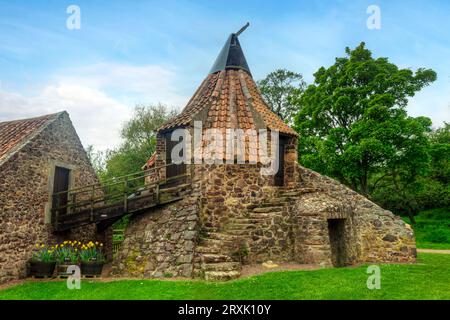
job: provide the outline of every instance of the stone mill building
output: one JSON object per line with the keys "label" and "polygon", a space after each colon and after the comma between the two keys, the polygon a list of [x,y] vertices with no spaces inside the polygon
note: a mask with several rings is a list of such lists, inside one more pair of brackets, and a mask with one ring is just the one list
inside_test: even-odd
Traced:
{"label": "stone mill building", "polygon": [[[88,225],[55,234],[54,223],[55,218],[52,214],[53,193],[98,182],[94,171],[83,148],[67,112],[62,112],[33,118],[4,122],[0,122],[0,283],[26,276],[26,264],[36,243],[53,244],[64,239],[79,239],[80,241],[98,239],[105,242],[105,232],[98,234],[95,225]],[[66,203],[68,199],[60,198],[61,202]]]}
{"label": "stone mill building", "polygon": [[[260,95],[244,55],[237,34],[230,35],[209,73],[180,114],[160,127],[157,132],[157,149],[143,168],[149,172],[146,178],[147,184],[183,175],[187,177],[182,183],[187,187],[178,201],[132,216],[125,234],[125,240],[113,264],[112,274],[122,276],[155,277],[174,276],[197,277],[212,280],[225,280],[239,277],[243,265],[260,263],[270,260],[276,263],[290,262],[328,266],[342,266],[368,262],[415,262],[416,251],[413,231],[401,219],[336,181],[301,166],[297,163],[297,133],[273,113]],[[182,128],[194,138],[196,128],[204,139],[209,129],[225,134],[229,129],[254,130],[259,136],[264,129],[270,138],[272,132],[277,132],[279,143],[271,156],[278,160],[279,168],[274,174],[261,174],[265,165],[250,142],[250,136],[244,137],[244,162],[238,162],[236,157],[224,161],[198,162],[193,159],[206,152],[208,146],[203,140],[198,144],[191,144],[182,154],[186,162],[174,164],[173,150],[182,139],[173,139],[173,132]],[[220,155],[216,160],[222,160],[226,147],[215,143],[214,152]]]}

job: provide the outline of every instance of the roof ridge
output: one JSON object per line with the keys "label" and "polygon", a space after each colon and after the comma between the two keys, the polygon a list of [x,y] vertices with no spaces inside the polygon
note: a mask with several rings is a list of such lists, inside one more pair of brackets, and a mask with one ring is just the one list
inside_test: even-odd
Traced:
{"label": "roof ridge", "polygon": [[0,121],[0,124],[11,123],[11,122],[28,121],[36,120],[38,119],[53,116],[58,116],[64,113],[68,113],[67,112],[68,111],[64,111],[66,110],[58,112],[49,114],[38,116],[27,118],[13,119],[15,120]]}
{"label": "roof ridge", "polygon": [[36,121],[41,120],[39,119],[45,120],[44,122],[36,125],[36,128],[34,128],[29,132],[27,132],[14,143],[4,144],[8,141],[3,141],[4,145],[0,149],[0,166],[7,162],[10,158],[24,147],[52,123],[58,119],[64,114],[69,114],[65,111],[29,118],[0,122],[0,129],[10,126],[14,123],[20,124],[29,121],[29,122]]}

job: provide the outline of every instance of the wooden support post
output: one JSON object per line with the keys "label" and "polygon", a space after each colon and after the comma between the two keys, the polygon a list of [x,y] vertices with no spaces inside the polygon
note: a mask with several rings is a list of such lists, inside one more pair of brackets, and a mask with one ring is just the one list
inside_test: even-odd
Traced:
{"label": "wooden support post", "polygon": [[159,181],[156,185],[156,203],[158,204],[160,201],[160,188]]}
{"label": "wooden support post", "polygon": [[124,182],[124,206],[123,204],[124,209],[124,213],[128,211],[128,181],[127,177],[125,177]]}
{"label": "wooden support post", "polygon": [[69,210],[69,214],[70,213],[75,213],[76,203],[76,193],[72,193],[71,207],[74,209],[73,212],[71,211],[73,210]]}

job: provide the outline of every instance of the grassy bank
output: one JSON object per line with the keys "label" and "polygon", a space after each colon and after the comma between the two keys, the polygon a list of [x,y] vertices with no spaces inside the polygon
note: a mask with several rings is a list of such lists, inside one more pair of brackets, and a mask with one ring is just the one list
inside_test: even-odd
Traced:
{"label": "grassy bank", "polygon": [[381,265],[381,290],[369,290],[366,285],[368,275],[366,266],[342,268],[335,268],[307,271],[272,272],[257,276],[224,283],[209,283],[202,281],[181,280],[177,281],[161,280],[127,280],[104,282],[93,280],[82,280],[81,290],[68,290],[64,281],[31,281],[0,291],[0,299],[450,299],[450,255],[426,254],[419,254],[418,264],[397,264]]}
{"label": "grassy bank", "polygon": [[[437,249],[450,249],[450,208],[440,208],[438,209],[433,209],[420,212],[416,217],[416,225],[413,226],[415,233],[418,248]],[[404,217],[404,222],[410,223],[409,218]]]}

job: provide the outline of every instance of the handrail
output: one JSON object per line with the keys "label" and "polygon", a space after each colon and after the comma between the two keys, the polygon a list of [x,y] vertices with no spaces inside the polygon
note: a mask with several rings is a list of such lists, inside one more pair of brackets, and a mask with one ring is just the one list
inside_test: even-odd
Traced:
{"label": "handrail", "polygon": [[[169,163],[171,164],[162,165],[164,166],[155,167],[145,170],[133,173],[121,176],[107,179],[100,183],[91,184],[76,188],[69,189],[64,191],[61,191],[53,194],[55,195],[67,193],[68,191],[71,192],[80,190],[90,188],[93,186],[99,186],[103,187],[112,185],[121,184],[124,178],[127,177],[140,174],[142,176],[140,176],[135,179],[141,178],[147,176],[149,172],[168,167],[174,165],[180,165],[175,163]],[[115,182],[108,184],[107,182],[110,181],[115,181]],[[121,180],[122,181],[117,181],[117,180]]]}
{"label": "handrail", "polygon": [[[128,210],[128,204],[130,195],[136,194],[138,192],[144,192],[150,190],[154,190],[151,194],[155,196],[155,204],[159,203],[160,196],[160,192],[165,190],[160,188],[160,186],[174,180],[180,179],[190,176],[189,172],[167,178],[160,179],[158,174],[158,180],[152,182],[148,184],[132,186],[130,188],[130,182],[140,179],[145,179],[152,172],[176,164],[172,163],[167,165],[151,168],[147,170],[138,172],[107,180],[106,181],[114,180],[114,183],[104,184],[92,184],[59,192],[53,194],[54,205],[52,209],[55,218],[56,228],[58,228],[58,221],[63,221],[68,219],[85,210],[90,210],[90,221],[94,223],[94,212],[95,210],[123,203],[123,209],[125,214]],[[60,206],[61,195],[67,194],[67,203]],[[107,187],[115,186],[120,185],[119,189],[111,190],[111,192],[104,192]],[[82,199],[76,195],[90,192]],[[145,194],[141,196],[138,195],[132,199],[136,199],[147,196]],[[103,191],[100,196],[96,191],[100,189]],[[61,210],[65,210],[67,214],[61,215]]]}

